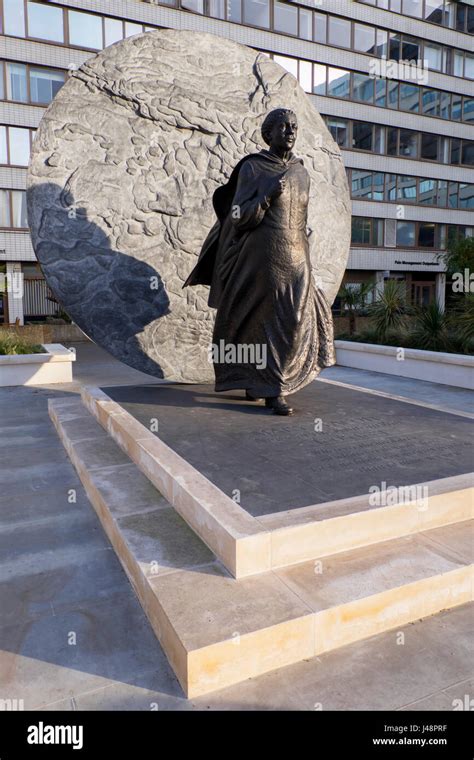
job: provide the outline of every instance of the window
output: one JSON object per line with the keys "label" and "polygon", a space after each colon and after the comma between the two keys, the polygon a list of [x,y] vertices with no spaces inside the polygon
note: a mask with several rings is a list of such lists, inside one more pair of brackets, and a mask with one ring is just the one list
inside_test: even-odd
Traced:
{"label": "window", "polygon": [[243,0],[244,16],[244,22],[249,25],[267,28],[270,26],[269,15],[269,0]]}
{"label": "window", "polygon": [[371,228],[371,222],[370,218],[360,217],[352,217],[351,243],[356,244],[369,244]]}
{"label": "window", "polygon": [[313,64],[313,90],[314,94],[325,95],[326,93],[326,66],[319,64]]}
{"label": "window", "polygon": [[423,57],[424,61],[424,65],[433,70],[441,71],[442,67],[442,47],[433,43],[425,43],[424,48],[424,52]]}
{"label": "window", "polygon": [[354,25],[354,49],[366,53],[375,53],[375,28],[356,23]]}
{"label": "window", "polygon": [[451,115],[451,119],[457,121],[461,121],[462,111],[462,96],[453,94],[452,102]]}
{"label": "window", "polygon": [[446,207],[448,204],[448,182],[445,180],[438,180],[438,184],[437,201],[436,205],[442,207]]}
{"label": "window", "polygon": [[65,73],[52,70],[30,67],[30,82],[31,102],[36,103],[50,103],[65,81]]}
{"label": "window", "polygon": [[364,74],[354,73],[353,76],[353,99],[368,103],[374,103],[374,79]]}
{"label": "window", "polygon": [[312,15],[312,11],[300,8],[299,11],[299,36],[304,39],[309,40],[313,40],[312,27],[313,20]]}
{"label": "window", "polygon": [[422,110],[423,114],[433,116],[440,116],[440,103],[439,92],[435,90],[430,90],[424,88],[422,92]]}
{"label": "window", "polygon": [[387,84],[385,79],[375,79],[375,102],[377,106],[382,107],[386,107],[386,94]]}
{"label": "window", "polygon": [[474,122],[474,98],[469,98],[463,97],[463,120],[467,122]]}
{"label": "window", "polygon": [[299,60],[299,73],[298,78],[301,86],[305,92],[310,93],[312,92],[312,66],[311,62],[307,61]]}
{"label": "window", "polygon": [[327,15],[318,12],[314,12],[314,42],[326,43],[327,33]]}
{"label": "window", "polygon": [[383,219],[353,216],[352,219],[352,228],[351,243],[354,245],[377,246],[382,245],[383,237]]}
{"label": "window", "polygon": [[7,99],[22,102],[27,102],[28,98],[26,64],[9,63],[7,65]]}
{"label": "window", "polygon": [[423,4],[422,0],[403,0],[403,13],[407,15],[422,18],[423,14]]}
{"label": "window", "polygon": [[4,20],[4,32],[6,35],[10,35],[18,37],[25,37],[25,29],[24,6],[23,2],[18,2],[18,0],[3,0]]}
{"label": "window", "polygon": [[426,20],[432,23],[441,24],[443,23],[443,0],[425,0],[425,11],[424,16]]}
{"label": "window", "polygon": [[399,86],[398,82],[391,80],[387,80],[388,92],[388,101],[387,99],[388,107],[391,108],[398,109],[398,102]]}
{"label": "window", "polygon": [[465,57],[465,75],[467,78],[474,79],[474,55],[472,55],[466,52]]}
{"label": "window", "polygon": [[428,160],[437,161],[439,154],[439,137],[428,133],[422,133],[421,138],[421,158],[424,160]]}
{"label": "window", "polygon": [[461,145],[461,140],[456,138],[451,138],[450,155],[450,163],[455,165],[459,164],[460,159]]}
{"label": "window", "polygon": [[374,125],[374,131],[373,152],[380,154],[385,154],[385,127],[377,125]]}
{"label": "window", "polygon": [[9,127],[10,162],[10,164],[20,166],[28,166],[30,154],[30,143],[29,130],[24,128]]}
{"label": "window", "polygon": [[377,44],[375,54],[380,57],[388,58],[388,32],[384,30],[377,29],[377,37],[376,35]]}
{"label": "window", "polygon": [[108,19],[104,19],[105,31],[105,45],[106,47],[113,44],[118,41],[123,40],[123,25],[122,21],[115,19]]}
{"label": "window", "polygon": [[298,8],[295,6],[279,2],[275,0],[274,5],[274,30],[287,33],[297,36],[298,32]]}
{"label": "window", "polygon": [[8,164],[7,138],[7,126],[0,126],[0,164],[4,165]]}
{"label": "window", "polygon": [[352,140],[352,146],[354,149],[361,150],[372,151],[373,145],[373,125],[368,123],[358,122],[353,123]]}
{"label": "window", "polygon": [[454,76],[461,77],[463,76],[464,60],[463,51],[454,51],[452,58],[452,72],[451,72]]}
{"label": "window", "polygon": [[387,135],[387,154],[394,156],[398,154],[398,128],[388,128]]}
{"label": "window", "polygon": [[456,7],[458,0],[445,0],[445,5],[443,21],[443,25],[452,29],[454,28],[455,24],[455,15]]}
{"label": "window", "polygon": [[63,12],[61,8],[56,7],[29,1],[27,5],[28,15],[28,36],[51,41],[64,42]]}
{"label": "window", "polygon": [[377,172],[373,174],[373,179],[372,200],[383,201],[384,197],[384,188],[385,174],[382,172]]}
{"label": "window", "polygon": [[397,189],[397,174],[388,174],[387,177],[386,188],[385,199],[391,202],[395,201],[397,196],[396,197]]}
{"label": "window", "polygon": [[461,164],[469,166],[474,166],[474,141],[463,140],[462,145],[461,160]]}
{"label": "window", "polygon": [[399,156],[416,158],[418,154],[418,134],[415,132],[410,130],[400,129],[399,144]]}
{"label": "window", "polygon": [[411,247],[415,246],[416,236],[416,226],[415,222],[399,221],[397,223],[396,243],[397,247]]}
{"label": "window", "polygon": [[439,92],[440,100],[440,114],[441,118],[446,119],[450,119],[451,101],[451,97],[449,93],[443,92]]}
{"label": "window", "polygon": [[337,144],[341,147],[348,147],[348,139],[349,129],[347,120],[333,118],[329,118],[327,124],[328,122],[328,128],[333,138]]}
{"label": "window", "polygon": [[420,179],[419,186],[419,203],[421,204],[434,206],[437,202],[437,181],[433,179]]}
{"label": "window", "polygon": [[403,175],[399,175],[397,183],[397,199],[412,203],[416,201],[416,194],[417,182],[415,177],[411,177]]}
{"label": "window", "polygon": [[349,48],[351,45],[351,24],[349,20],[333,16],[329,16],[329,25],[328,40],[329,44],[335,45],[341,47]]}
{"label": "window", "polygon": [[455,27],[457,31],[463,32],[465,30],[466,22],[466,14],[465,7],[462,3],[458,3],[456,11],[456,23]]}
{"label": "window", "polygon": [[400,83],[399,88],[399,95],[400,99],[399,106],[401,110],[414,112],[418,112],[419,108],[419,86],[404,83]]}
{"label": "window", "polygon": [[459,188],[459,208],[464,209],[470,209],[474,208],[474,184],[460,183]]}
{"label": "window", "polygon": [[8,190],[0,190],[0,227],[11,227],[10,197],[10,194]]}
{"label": "window", "polygon": [[[181,6],[186,9],[202,14],[204,13],[204,0],[181,0]],[[131,36],[135,33],[133,32],[126,33],[126,36]]]}
{"label": "window", "polygon": [[28,226],[27,220],[26,197],[26,191],[11,190],[12,204],[12,227],[17,228],[27,228]]}
{"label": "window", "polygon": [[372,173],[360,170],[352,170],[352,197],[362,199],[370,199],[372,194]]}
{"label": "window", "polygon": [[102,37],[102,20],[100,16],[70,10],[68,11],[69,23],[69,38],[70,44],[75,46],[100,50],[103,44]]}
{"label": "window", "polygon": [[242,19],[242,15],[241,0],[227,0],[227,16],[228,20],[234,22],[241,23]]}
{"label": "window", "polygon": [[125,36],[126,38],[137,34],[141,34],[143,32],[142,25],[140,24],[133,23],[126,21],[125,24]]}
{"label": "window", "polygon": [[[217,18],[225,20],[226,16],[225,13],[225,9],[224,0],[209,0],[208,6],[209,8],[209,15],[214,18]],[[145,30],[148,31],[148,29]]]}
{"label": "window", "polygon": [[470,34],[474,34],[474,7],[470,6],[466,8],[467,12],[467,32]]}
{"label": "window", "polygon": [[457,182],[450,182],[448,189],[448,204],[449,208],[458,208],[458,194],[459,190]]}
{"label": "window", "polygon": [[423,222],[418,224],[418,247],[428,247],[433,248],[435,247],[436,229],[436,225],[433,223],[427,223]]}
{"label": "window", "polygon": [[417,39],[403,36],[402,45],[402,59],[405,61],[417,61],[420,57],[420,53],[419,44]]}
{"label": "window", "polygon": [[327,94],[335,97],[344,98],[348,98],[350,93],[350,72],[346,70],[334,68],[328,68]]}
{"label": "window", "polygon": [[391,60],[398,61],[400,60],[401,46],[401,35],[396,33],[390,33],[389,48],[390,53],[389,57]]}

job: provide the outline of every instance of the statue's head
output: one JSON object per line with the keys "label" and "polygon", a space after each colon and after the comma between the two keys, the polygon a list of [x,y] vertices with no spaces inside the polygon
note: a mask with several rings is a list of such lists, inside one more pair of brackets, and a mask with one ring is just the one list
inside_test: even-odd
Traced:
{"label": "statue's head", "polygon": [[295,143],[297,135],[298,127],[296,114],[290,109],[279,108],[270,112],[265,118],[261,128],[261,132],[263,139],[267,145],[276,150],[284,150],[288,151],[292,149]]}

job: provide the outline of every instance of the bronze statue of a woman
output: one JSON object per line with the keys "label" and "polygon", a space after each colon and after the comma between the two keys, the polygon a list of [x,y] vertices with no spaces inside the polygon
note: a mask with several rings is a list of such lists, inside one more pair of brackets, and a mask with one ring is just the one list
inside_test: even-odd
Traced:
{"label": "bronze statue of a woman", "polygon": [[270,149],[246,156],[235,167],[227,184],[214,191],[213,204],[218,219],[205,240],[197,263],[183,287],[200,284],[210,285],[209,305],[217,309],[213,336],[215,383],[215,391],[245,389],[247,400],[256,401],[264,398],[266,406],[278,415],[292,414],[293,410],[285,398],[310,383],[322,369],[336,363],[331,310],[323,293],[313,282],[309,252],[307,221],[310,179],[301,159],[292,153],[298,128],[296,115],[290,110],[279,108],[267,114],[261,129],[262,136]]}

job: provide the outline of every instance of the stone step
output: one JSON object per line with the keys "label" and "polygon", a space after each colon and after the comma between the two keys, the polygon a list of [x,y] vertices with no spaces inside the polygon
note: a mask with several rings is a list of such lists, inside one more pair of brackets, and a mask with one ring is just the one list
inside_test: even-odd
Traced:
{"label": "stone step", "polygon": [[474,494],[472,474],[458,475],[424,483],[415,484],[394,491],[389,488],[373,495],[366,494],[277,513],[254,517],[245,510],[99,388],[86,387],[81,390],[84,404],[125,453],[159,490],[234,576],[240,578],[334,554],[473,518]]}
{"label": "stone step", "polygon": [[150,482],[124,454],[79,401],[67,399],[49,400],[50,416],[110,540],[138,596],[152,626],[187,696],[195,697],[397,627],[473,599],[472,531],[474,521],[462,522],[237,580],[233,578]]}

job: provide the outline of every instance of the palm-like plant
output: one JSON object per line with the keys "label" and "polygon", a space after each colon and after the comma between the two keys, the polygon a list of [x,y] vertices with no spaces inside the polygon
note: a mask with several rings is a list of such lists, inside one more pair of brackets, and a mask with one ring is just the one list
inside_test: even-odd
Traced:
{"label": "palm-like plant", "polygon": [[465,271],[474,272],[474,238],[470,237],[465,238],[459,237],[453,237],[449,239],[447,249],[438,255],[446,267],[448,277],[458,274],[463,275]]}
{"label": "palm-like plant", "polygon": [[385,340],[388,332],[394,332],[403,329],[405,325],[407,312],[407,308],[406,287],[404,283],[394,280],[388,280],[385,284],[383,292],[380,293],[378,298],[369,308],[369,313],[372,318],[377,334],[380,340]]}
{"label": "palm-like plant", "polygon": [[411,337],[415,345],[419,348],[424,350],[441,351],[449,349],[448,319],[446,314],[440,307],[437,301],[433,300],[429,305],[415,308],[414,311],[414,319],[411,331]]}
{"label": "palm-like plant", "polygon": [[472,351],[474,344],[474,294],[470,293],[466,293],[463,299],[461,306],[450,314],[448,318],[448,326],[452,328],[459,340],[462,350],[468,352]]}
{"label": "palm-like plant", "polygon": [[349,332],[350,336],[354,335],[356,328],[356,318],[363,310],[367,308],[367,302],[374,287],[373,283],[360,283],[355,286],[345,285],[340,288],[338,295],[341,300],[341,306],[348,311],[349,323]]}

